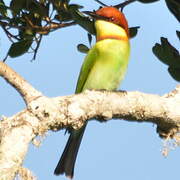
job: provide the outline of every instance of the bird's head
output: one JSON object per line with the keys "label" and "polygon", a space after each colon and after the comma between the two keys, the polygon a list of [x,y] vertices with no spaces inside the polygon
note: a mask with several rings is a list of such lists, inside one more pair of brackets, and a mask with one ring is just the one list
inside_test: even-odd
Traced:
{"label": "bird's head", "polygon": [[123,13],[116,8],[111,6],[106,6],[101,8],[96,11],[91,12],[87,11],[85,13],[89,15],[95,19],[97,20],[99,19],[103,20],[108,21],[122,27],[126,32],[129,37],[129,30],[127,21]]}

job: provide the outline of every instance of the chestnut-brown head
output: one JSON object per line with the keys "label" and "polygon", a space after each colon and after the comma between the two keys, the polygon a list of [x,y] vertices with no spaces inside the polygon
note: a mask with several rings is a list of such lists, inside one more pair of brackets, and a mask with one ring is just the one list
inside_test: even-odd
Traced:
{"label": "chestnut-brown head", "polygon": [[107,7],[103,7],[96,11],[94,12],[100,17],[104,17],[106,20],[107,21],[111,22],[120,26],[125,29],[126,32],[129,37],[129,32],[128,25],[127,21],[123,13],[118,10],[117,8],[110,6],[105,6]]}

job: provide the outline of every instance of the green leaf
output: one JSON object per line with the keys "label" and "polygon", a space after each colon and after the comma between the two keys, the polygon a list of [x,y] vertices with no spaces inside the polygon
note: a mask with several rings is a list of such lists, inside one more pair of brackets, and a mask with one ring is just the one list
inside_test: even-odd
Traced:
{"label": "green leaf", "polygon": [[8,55],[13,58],[17,57],[18,56],[22,55],[28,51],[33,41],[31,40],[22,40],[18,42],[12,44],[8,52]]}
{"label": "green leaf", "polygon": [[180,22],[180,0],[166,0],[166,4],[171,13],[175,16],[178,21]]}
{"label": "green leaf", "polygon": [[70,0],[51,0],[51,2],[53,6],[53,8],[57,10],[61,9],[65,9],[67,6]]}
{"label": "green leaf", "polygon": [[179,69],[177,68],[170,67],[169,66],[168,71],[173,78],[175,80],[179,82],[180,82],[180,67]]}
{"label": "green leaf", "polygon": [[12,10],[13,15],[19,14],[22,9],[26,6],[26,0],[11,0],[10,6],[11,12]]}
{"label": "green leaf", "polygon": [[176,49],[168,42],[167,38],[161,37],[161,44],[156,43],[152,50],[153,50],[153,52],[158,59],[162,62],[166,64],[171,67],[176,68],[180,68],[180,55],[177,49]]}
{"label": "green leaf", "polygon": [[90,46],[91,46],[92,40],[92,36],[89,32],[88,35],[88,41]]}
{"label": "green leaf", "polygon": [[0,14],[4,16],[7,16],[7,8],[3,0],[0,0]]}
{"label": "green leaf", "polygon": [[42,4],[34,0],[29,0],[29,2],[26,6],[26,9],[30,11],[30,12],[34,14],[38,17],[42,17],[40,18],[47,16],[48,16],[48,11],[46,7]]}
{"label": "green leaf", "polygon": [[129,28],[129,36],[130,38],[134,38],[137,34],[138,32],[138,28],[139,30],[140,26],[135,26],[137,27],[133,27]]}
{"label": "green leaf", "polygon": [[[172,78],[176,80],[176,81],[180,81],[180,56],[179,51],[172,46],[168,41],[166,38],[161,37],[161,44],[156,43],[152,50],[153,50],[153,52],[159,60],[169,66],[168,69],[169,74],[173,77]],[[179,38],[179,33],[177,30],[177,34]]]}
{"label": "green leaf", "polygon": [[176,31],[176,33],[180,41],[180,31]]}
{"label": "green leaf", "polygon": [[158,1],[160,0],[158,0],[138,0],[139,2],[144,3],[152,3]]}
{"label": "green leaf", "polygon": [[19,37],[23,40],[30,40],[31,41],[35,35],[34,31],[30,28],[25,29],[19,30]]}
{"label": "green leaf", "polygon": [[81,8],[83,7],[76,4],[72,4],[70,5],[69,6],[69,10],[71,13],[73,20],[87,31],[91,34],[95,34],[95,31],[94,22],[90,20],[90,18],[86,16],[77,9]]}
{"label": "green leaf", "polygon": [[68,22],[66,21],[71,21],[72,19],[72,17],[70,13],[64,10],[60,10],[59,9],[58,14],[56,14],[54,18],[59,21]]}
{"label": "green leaf", "polygon": [[89,50],[89,49],[86,45],[82,44],[78,44],[77,48],[79,52],[84,53],[86,53],[87,54]]}
{"label": "green leaf", "polygon": [[29,11],[30,11],[31,14],[36,14],[37,16],[44,17],[48,15],[48,11],[46,7],[42,4],[38,2],[35,0],[12,0],[10,4],[10,8],[12,11],[13,15],[15,15],[19,14],[22,9]]}

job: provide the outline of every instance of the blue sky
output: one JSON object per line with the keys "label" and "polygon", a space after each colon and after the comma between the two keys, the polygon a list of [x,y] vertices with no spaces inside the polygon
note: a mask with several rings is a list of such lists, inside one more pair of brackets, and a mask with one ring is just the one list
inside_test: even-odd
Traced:
{"label": "blue sky", "polygon": [[[128,122],[121,120],[113,120],[106,123],[101,123],[94,121],[90,122],[84,136],[78,156],[76,164],[74,180],[85,180],[100,179],[107,180],[111,179],[136,180],[144,180],[161,179],[166,180],[179,178],[179,173],[180,149],[177,148],[169,153],[168,157],[162,156],[161,151],[163,147],[163,141],[158,136],[155,125],[148,123],[142,123]],[[156,59],[151,50],[153,45],[160,40],[161,36],[167,37],[174,46],[179,50],[179,43],[175,33],[179,28],[179,24],[172,14],[167,9],[164,0],[159,2],[150,4],[142,4],[137,2],[127,7],[124,12],[128,20],[130,27],[137,26],[141,27],[136,38],[131,40],[131,55],[128,72],[121,86],[121,90],[133,91],[137,90],[143,92],[162,95],[174,89],[177,84],[169,75],[166,66]],[[31,53],[15,59],[8,58],[7,63],[36,88],[47,96],[52,97],[73,94],[81,65],[85,55],[78,52],[76,48],[77,44],[81,43],[88,44],[87,34],[79,25],[67,28],[61,29],[44,38],[40,47],[36,61],[31,62]],[[54,176],[53,172],[65,145],[68,135],[64,136],[64,131],[57,132],[48,132],[46,137],[42,142],[40,149],[31,145],[27,156],[25,160],[24,166],[31,169],[39,179],[65,180],[65,176]],[[23,109],[25,105],[22,99],[16,91],[1,78],[0,81],[0,115],[10,116]],[[10,44],[1,31],[0,42],[0,59],[4,57]],[[96,9],[100,6],[92,0],[79,0],[79,4],[84,5],[86,11]],[[111,1],[104,1],[104,3],[111,5]],[[120,2],[114,0],[112,5]]]}

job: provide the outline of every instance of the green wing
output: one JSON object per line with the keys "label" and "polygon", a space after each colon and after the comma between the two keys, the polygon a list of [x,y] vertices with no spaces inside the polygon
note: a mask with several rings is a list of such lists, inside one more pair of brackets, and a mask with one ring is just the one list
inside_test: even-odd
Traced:
{"label": "green wing", "polygon": [[78,93],[82,92],[83,87],[85,83],[92,68],[95,62],[98,55],[98,49],[96,48],[96,44],[88,53],[87,56],[86,56],[82,66],[81,69],[78,80],[76,88],[76,91],[74,92]]}

